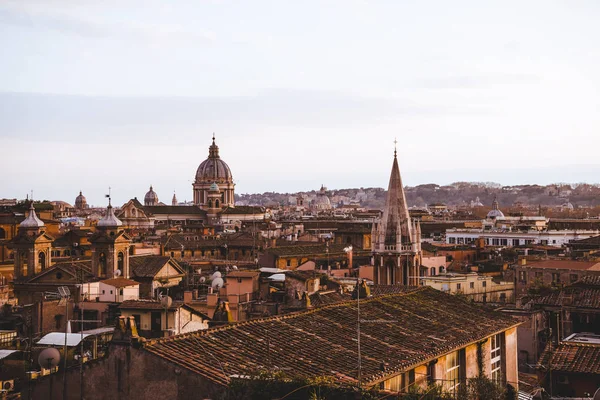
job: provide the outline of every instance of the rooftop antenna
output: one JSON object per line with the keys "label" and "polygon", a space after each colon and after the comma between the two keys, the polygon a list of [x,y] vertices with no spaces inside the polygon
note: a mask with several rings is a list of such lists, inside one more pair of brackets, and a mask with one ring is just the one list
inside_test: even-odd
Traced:
{"label": "rooftop antenna", "polygon": [[398,156],[397,155],[397,138],[395,138],[394,143],[394,157]]}
{"label": "rooftop antenna", "polygon": [[108,190],[109,188],[109,193],[104,196],[109,199],[109,206],[111,206],[111,188],[109,185]]}
{"label": "rooftop antenna", "polygon": [[[59,306],[64,300],[65,308],[65,333],[64,352],[63,354],[67,355],[67,344],[69,320],[68,315],[68,311],[69,299],[71,295],[70,292],[69,287],[65,286],[59,286],[56,292],[44,292],[44,298],[47,299],[59,300]],[[67,379],[67,375],[65,372],[63,381],[63,399],[66,399]],[[67,367],[67,356],[63,357],[65,371],[66,371]]]}

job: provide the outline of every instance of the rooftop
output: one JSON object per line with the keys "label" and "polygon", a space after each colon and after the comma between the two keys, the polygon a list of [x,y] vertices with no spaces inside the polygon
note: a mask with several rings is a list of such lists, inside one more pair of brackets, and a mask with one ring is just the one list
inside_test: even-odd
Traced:
{"label": "rooftop", "polygon": [[[145,347],[147,351],[220,384],[227,384],[229,375],[246,375],[267,367],[293,371],[303,377],[321,376],[334,378],[339,382],[356,383],[356,324],[357,306],[354,300],[321,307],[308,311],[233,324],[222,327],[147,342]],[[419,287],[407,292],[369,298],[360,302],[361,315],[362,375],[364,384],[374,384],[392,375],[517,325],[516,320],[501,313],[489,310],[427,287]],[[220,365],[204,355],[209,352],[218,355]],[[386,372],[381,371],[381,363],[387,363]]]}
{"label": "rooftop", "polygon": [[595,261],[584,261],[562,260],[545,260],[541,261],[532,261],[522,267],[541,268],[554,269],[575,270],[579,270],[600,271],[600,263]]}

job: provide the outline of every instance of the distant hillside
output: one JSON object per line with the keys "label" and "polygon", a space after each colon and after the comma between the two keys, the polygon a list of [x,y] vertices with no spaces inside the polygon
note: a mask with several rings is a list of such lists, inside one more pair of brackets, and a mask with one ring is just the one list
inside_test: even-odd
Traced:
{"label": "distant hillside", "polygon": [[[559,206],[567,202],[571,203],[576,208],[590,208],[600,206],[600,184],[556,184],[544,186],[535,185],[503,186],[497,183],[489,182],[458,182],[443,186],[432,184],[426,184],[404,188],[409,206],[424,206],[428,204],[443,203],[449,206],[469,205],[478,198],[484,207],[489,207],[496,196],[502,209],[518,206],[534,206],[541,205],[546,207]],[[326,192],[333,204],[342,202],[347,204],[353,202],[369,208],[382,208],[384,204],[386,191],[382,188],[351,188],[345,189],[330,190]],[[236,195],[236,201],[246,204],[269,206],[295,204],[295,198],[299,193],[283,193],[268,192],[261,194],[246,194]],[[317,191],[301,192],[310,199],[316,195]]]}

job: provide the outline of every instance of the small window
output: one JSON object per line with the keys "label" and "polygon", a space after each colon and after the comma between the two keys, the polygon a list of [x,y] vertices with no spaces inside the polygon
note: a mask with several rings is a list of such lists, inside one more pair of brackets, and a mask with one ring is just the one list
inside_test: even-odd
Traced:
{"label": "small window", "polygon": [[119,290],[119,294],[122,296],[124,292],[123,288],[120,288]]}
{"label": "small window", "polygon": [[482,284],[483,287],[486,287],[487,286],[487,282],[485,281],[483,281]]}
{"label": "small window", "polygon": [[102,290],[102,294],[105,294],[105,290]]}
{"label": "small window", "polygon": [[552,283],[556,284],[560,283],[560,273],[552,273]]}
{"label": "small window", "polygon": [[470,282],[470,289],[474,289],[475,285],[474,286],[474,282]]}
{"label": "small window", "polygon": [[113,294],[113,290],[110,290],[110,294],[112,295]]}
{"label": "small window", "polygon": [[461,289],[461,283],[457,283],[457,290],[460,291]]}

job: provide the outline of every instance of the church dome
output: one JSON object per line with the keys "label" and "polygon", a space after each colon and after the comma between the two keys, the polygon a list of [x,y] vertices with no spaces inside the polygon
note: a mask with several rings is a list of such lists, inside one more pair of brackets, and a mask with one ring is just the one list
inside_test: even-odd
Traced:
{"label": "church dome", "polygon": [[88,208],[87,207],[87,201],[85,197],[86,196],[83,196],[81,190],[79,194],[76,198],[75,203],[75,208],[80,209]]}
{"label": "church dome", "polygon": [[109,201],[109,203],[106,214],[102,219],[100,219],[97,224],[97,227],[110,228],[115,228],[123,225],[122,221],[121,221],[115,216],[114,211],[112,206]]}
{"label": "church dome", "polygon": [[212,144],[209,148],[209,155],[207,159],[201,163],[196,172],[195,183],[217,182],[220,183],[232,183],[233,181],[231,171],[227,163],[220,159],[218,146],[215,143],[214,135]]}
{"label": "church dome", "polygon": [[146,194],[144,198],[144,204],[147,206],[151,206],[158,205],[158,198],[157,193],[153,191],[153,187],[151,185],[149,190]]}
{"label": "church dome", "polygon": [[44,227],[44,223],[37,216],[33,205],[33,201],[31,201],[29,211],[27,218],[20,223],[18,227],[27,229],[31,228],[37,228]]}
{"label": "church dome", "polygon": [[489,211],[486,218],[491,219],[504,218],[504,216],[503,212],[499,210],[499,204],[497,198],[495,198],[492,204],[492,210]]}
{"label": "church dome", "polygon": [[320,190],[317,194],[317,196],[315,200],[315,205],[317,209],[330,209],[331,207],[331,203],[329,198],[326,194],[326,190],[327,190],[323,185]]}

